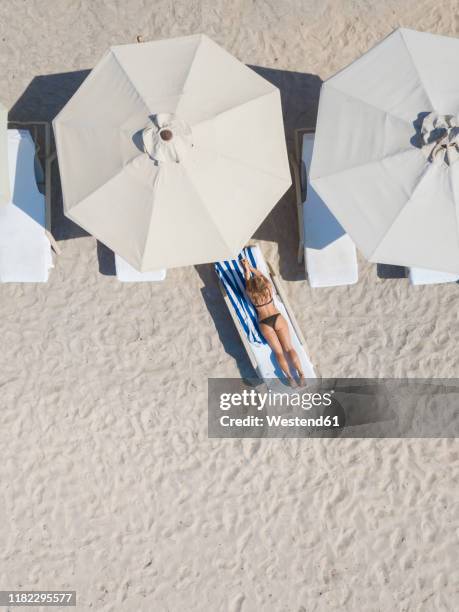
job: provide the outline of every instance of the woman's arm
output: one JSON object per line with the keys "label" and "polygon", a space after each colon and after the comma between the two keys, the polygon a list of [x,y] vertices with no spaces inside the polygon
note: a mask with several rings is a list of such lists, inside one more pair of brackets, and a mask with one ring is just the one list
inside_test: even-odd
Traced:
{"label": "woman's arm", "polygon": [[256,268],[254,268],[249,265],[249,270],[256,276],[258,276],[264,279],[266,283],[267,283],[270,287],[271,283],[270,279],[265,276],[261,271]]}
{"label": "woman's arm", "polygon": [[271,281],[257,268],[253,268],[246,259],[245,259],[248,270],[255,276],[261,276],[262,279],[266,282],[268,286],[271,286]]}
{"label": "woman's arm", "polygon": [[246,282],[250,279],[251,275],[251,269],[248,260],[244,258],[244,259],[241,260],[241,264],[243,268],[244,274],[244,278]]}

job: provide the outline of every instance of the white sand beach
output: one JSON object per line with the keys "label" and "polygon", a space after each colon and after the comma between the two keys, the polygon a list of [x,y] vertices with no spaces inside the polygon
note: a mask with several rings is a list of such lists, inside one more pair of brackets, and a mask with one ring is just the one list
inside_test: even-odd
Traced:
{"label": "white sand beach", "polygon": [[[64,217],[56,166],[52,228],[62,251],[46,285],[2,284],[0,290],[2,456],[0,463],[0,589],[76,589],[79,610],[103,612],[180,612],[451,611],[458,607],[459,448],[456,440],[210,440],[207,436],[207,378],[250,375],[250,365],[227,312],[211,265],[170,270],[164,283],[122,284],[110,273],[110,256],[101,245]],[[398,26],[458,37],[459,15],[455,0],[212,0],[58,0],[3,0],[0,4],[0,97],[13,119],[52,119],[110,45],[163,38],[203,32],[281,88],[288,143],[295,127],[314,126],[321,81],[352,61]],[[325,377],[459,377],[459,288],[456,283],[412,288],[406,279],[378,279],[375,265],[360,259],[357,286],[311,290],[296,259],[298,235],[292,188],[253,236],[282,279],[319,374]]]}

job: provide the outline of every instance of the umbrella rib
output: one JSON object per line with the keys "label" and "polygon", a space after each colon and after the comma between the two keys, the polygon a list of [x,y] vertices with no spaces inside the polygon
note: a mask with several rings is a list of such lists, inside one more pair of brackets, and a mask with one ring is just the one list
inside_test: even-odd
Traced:
{"label": "umbrella rib", "polygon": [[[192,177],[190,173],[186,170],[186,174],[190,183],[193,187],[195,191],[199,196],[200,200],[203,204],[203,208],[209,215],[212,219],[213,224],[216,228],[222,240],[227,247],[230,252],[234,253],[233,247],[231,247],[225,239],[217,223],[214,219],[211,209],[206,205],[205,200],[201,195],[198,187]],[[276,201],[273,205],[274,206],[287,190],[289,188],[282,185],[282,189]],[[285,181],[285,177],[275,177],[277,178],[281,178]]]}
{"label": "umbrella rib", "polygon": [[[145,234],[145,240],[144,240],[142,252],[140,264],[140,271],[142,271],[148,244],[151,233],[151,228],[153,221],[154,210],[154,206],[151,204],[150,211],[150,215],[148,221],[148,230]],[[152,193],[151,201],[154,203],[155,198],[158,187],[158,183],[160,179],[161,170],[159,170],[154,179],[151,191]]]}
{"label": "umbrella rib", "polygon": [[[146,237],[143,250],[143,254],[141,260],[141,270],[142,270],[145,257],[147,251],[147,247],[152,235],[151,228],[154,223],[154,206],[151,207],[150,217],[148,225],[149,230],[146,233]],[[229,251],[232,251],[231,247],[228,244],[219,228],[210,212],[205,205],[201,207],[209,216],[216,231],[220,237],[223,243],[225,244]],[[199,192],[189,173],[185,172],[187,178],[190,186],[194,191],[198,198],[201,203],[204,201]],[[156,183],[159,178],[159,172],[155,180],[155,184],[154,188],[156,189]]]}
{"label": "umbrella rib", "polygon": [[205,202],[204,198],[201,195],[197,186],[189,172],[185,170],[186,175],[190,184],[198,196],[200,201],[203,205],[202,207],[212,220],[212,224],[213,224],[221,239],[228,249],[228,251],[232,252],[232,247],[228,243],[223,235],[212,214],[208,207],[204,202]]}
{"label": "umbrella rib", "polygon": [[394,153],[369,161],[346,168],[342,170],[333,172],[330,174],[312,177],[311,181],[313,184],[317,181],[321,181],[322,179],[343,174],[349,171],[368,166],[378,163],[391,158],[411,152],[415,153],[417,151],[412,147],[407,147],[409,148],[402,149]]}
{"label": "umbrella rib", "polygon": [[[239,159],[223,153],[212,148],[202,147],[202,150],[205,150],[217,155],[222,158],[236,163],[240,165],[245,165],[267,175],[284,180],[290,180],[290,173],[286,176],[271,172],[258,167],[248,162],[243,162]],[[229,109],[222,111],[213,117],[198,122],[195,126],[198,126],[206,122],[212,122],[219,117],[227,113],[265,97],[272,94],[278,88],[273,88],[273,90],[241,103]]]}
{"label": "umbrella rib", "polygon": [[370,260],[381,245],[394,225],[398,219],[401,213],[412,200],[414,195],[425,178],[428,174],[431,166],[427,166],[416,184],[407,200],[400,209],[394,218],[384,234],[375,247],[371,252],[368,258]]}
{"label": "umbrella rib", "polygon": [[[240,103],[239,104],[228,109],[226,109],[208,119],[205,119],[195,124],[192,124],[191,127],[198,125],[203,122],[216,117],[227,112],[240,107],[247,103],[264,96],[265,95],[269,94],[278,89],[268,81],[259,75],[252,69],[242,64],[243,67],[252,72],[256,75],[263,79],[267,85],[271,87],[270,91]],[[192,73],[194,63],[200,48],[205,40],[211,40],[204,35],[200,35],[200,39],[199,43],[196,47],[192,60],[190,64],[190,68],[183,84],[181,92],[179,101],[177,105],[177,111],[182,98],[186,94],[185,89],[190,78]]]}
{"label": "umbrella rib", "polygon": [[[200,34],[199,37],[199,41],[194,51],[193,56],[189,65],[189,69],[186,77],[183,83],[181,88],[180,99],[182,98],[185,92],[185,89],[190,77],[191,72],[197,56],[198,51],[201,46],[203,42],[204,38],[202,34]],[[178,102],[177,107],[178,109],[178,106],[179,102]]]}
{"label": "umbrella rib", "polygon": [[421,75],[416,63],[410,50],[406,40],[403,34],[403,32],[401,29],[401,36],[408,55],[415,70],[419,78],[419,81],[426,96],[430,103],[433,111],[435,108],[428,91],[421,77]]}
{"label": "umbrella rib", "polygon": [[114,48],[110,49],[112,55],[128,81],[137,95],[139,99],[142,103],[148,114],[152,113],[151,112],[146,102],[141,94],[130,78],[128,73],[119,59],[117,55],[113,51]]}
{"label": "umbrella rib", "polygon": [[175,114],[178,114],[179,105],[183,98],[185,94],[185,89],[189,80],[196,57],[205,37],[201,33],[199,36],[199,41],[193,53],[193,56],[191,60],[189,65],[189,69],[184,81],[181,87],[181,90],[179,94],[177,94],[177,99],[178,97]]}
{"label": "umbrella rib", "polygon": [[290,174],[283,176],[279,174],[268,171],[258,167],[248,162],[244,162],[238,159],[225,154],[219,152],[209,148],[202,149],[212,153],[216,155],[222,159],[230,161],[242,167],[247,167],[252,169],[264,175],[281,180],[288,180],[291,182]]}
{"label": "umbrella rib", "polygon": [[116,178],[130,165],[137,159],[143,155],[140,153],[132,159],[126,164],[122,166],[119,170],[104,182],[100,185],[87,194],[81,199],[80,199],[78,203],[72,206],[70,210],[77,208],[81,204],[105,187]]}
{"label": "umbrella rib", "polygon": [[[201,119],[195,123],[191,123],[190,125],[193,129],[206,122],[211,121],[217,118],[242,107],[248,104],[272,94],[276,91],[278,91],[278,88],[272,85],[272,89],[262,94],[258,94],[251,98],[238,103],[238,104],[225,109],[217,113],[205,118]],[[185,95],[185,92],[182,92],[179,97],[179,100],[177,104],[177,112],[181,102]]]}
{"label": "umbrella rib", "polygon": [[249,104],[259,100],[272,94],[279,90],[274,86],[272,86],[272,89],[262,94],[258,94],[250,98],[238,103],[237,105],[226,108],[218,113],[204,119],[199,120],[197,123],[192,124],[192,127],[196,127],[206,122],[215,120],[215,119],[235,110],[237,110]]}
{"label": "umbrella rib", "polygon": [[335,90],[340,92],[343,95],[349,98],[374,109],[391,117],[408,125],[412,126],[412,122],[404,118],[394,114],[391,111],[385,110],[363,99],[349,93],[349,92],[342,89],[331,83],[333,77],[329,80],[324,83],[323,87],[335,89]]}
{"label": "umbrella rib", "polygon": [[[379,108],[344,91],[335,87],[331,87],[341,94],[353,100],[355,100],[375,110],[384,115],[384,119],[386,122],[388,117],[411,126],[412,124],[408,121],[389,112]],[[374,162],[382,161],[395,155],[406,152],[414,148],[411,146],[399,150],[395,153],[371,160],[370,162],[366,162],[352,166],[346,168],[337,172],[334,172],[313,177],[312,181],[333,176],[339,174],[348,170],[365,166]],[[327,87],[330,87],[327,82]]]}
{"label": "umbrella rib", "polygon": [[185,88],[189,80],[193,65],[194,65],[197,54],[200,47],[202,43],[204,38],[201,33],[199,36],[199,43],[197,44],[193,54],[193,58],[192,58],[190,63],[188,72],[186,77],[182,85],[180,93],[177,96],[178,99],[175,111],[175,114],[178,114],[179,105],[185,94]]}

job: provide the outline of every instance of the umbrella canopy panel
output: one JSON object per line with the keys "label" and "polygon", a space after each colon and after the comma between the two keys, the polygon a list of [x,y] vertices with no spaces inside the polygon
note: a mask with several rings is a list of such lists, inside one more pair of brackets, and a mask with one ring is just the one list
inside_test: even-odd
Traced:
{"label": "umbrella canopy panel", "polygon": [[235,256],[291,184],[284,134],[279,91],[204,35],[183,38],[112,47],[53,122],[63,189],[65,214],[99,239],[140,271],[209,262]]}
{"label": "umbrella canopy panel", "polygon": [[391,264],[414,266],[459,273],[459,40],[400,28],[349,66],[325,82],[322,87],[311,173],[312,184],[369,261]]}

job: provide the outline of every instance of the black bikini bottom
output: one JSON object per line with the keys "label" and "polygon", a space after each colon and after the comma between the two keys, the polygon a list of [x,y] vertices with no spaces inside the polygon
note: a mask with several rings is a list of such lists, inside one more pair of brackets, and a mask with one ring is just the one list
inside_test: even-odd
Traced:
{"label": "black bikini bottom", "polygon": [[267,317],[259,321],[259,324],[264,324],[269,326],[273,329],[275,329],[275,326],[277,319],[280,315],[280,312],[275,314]]}

